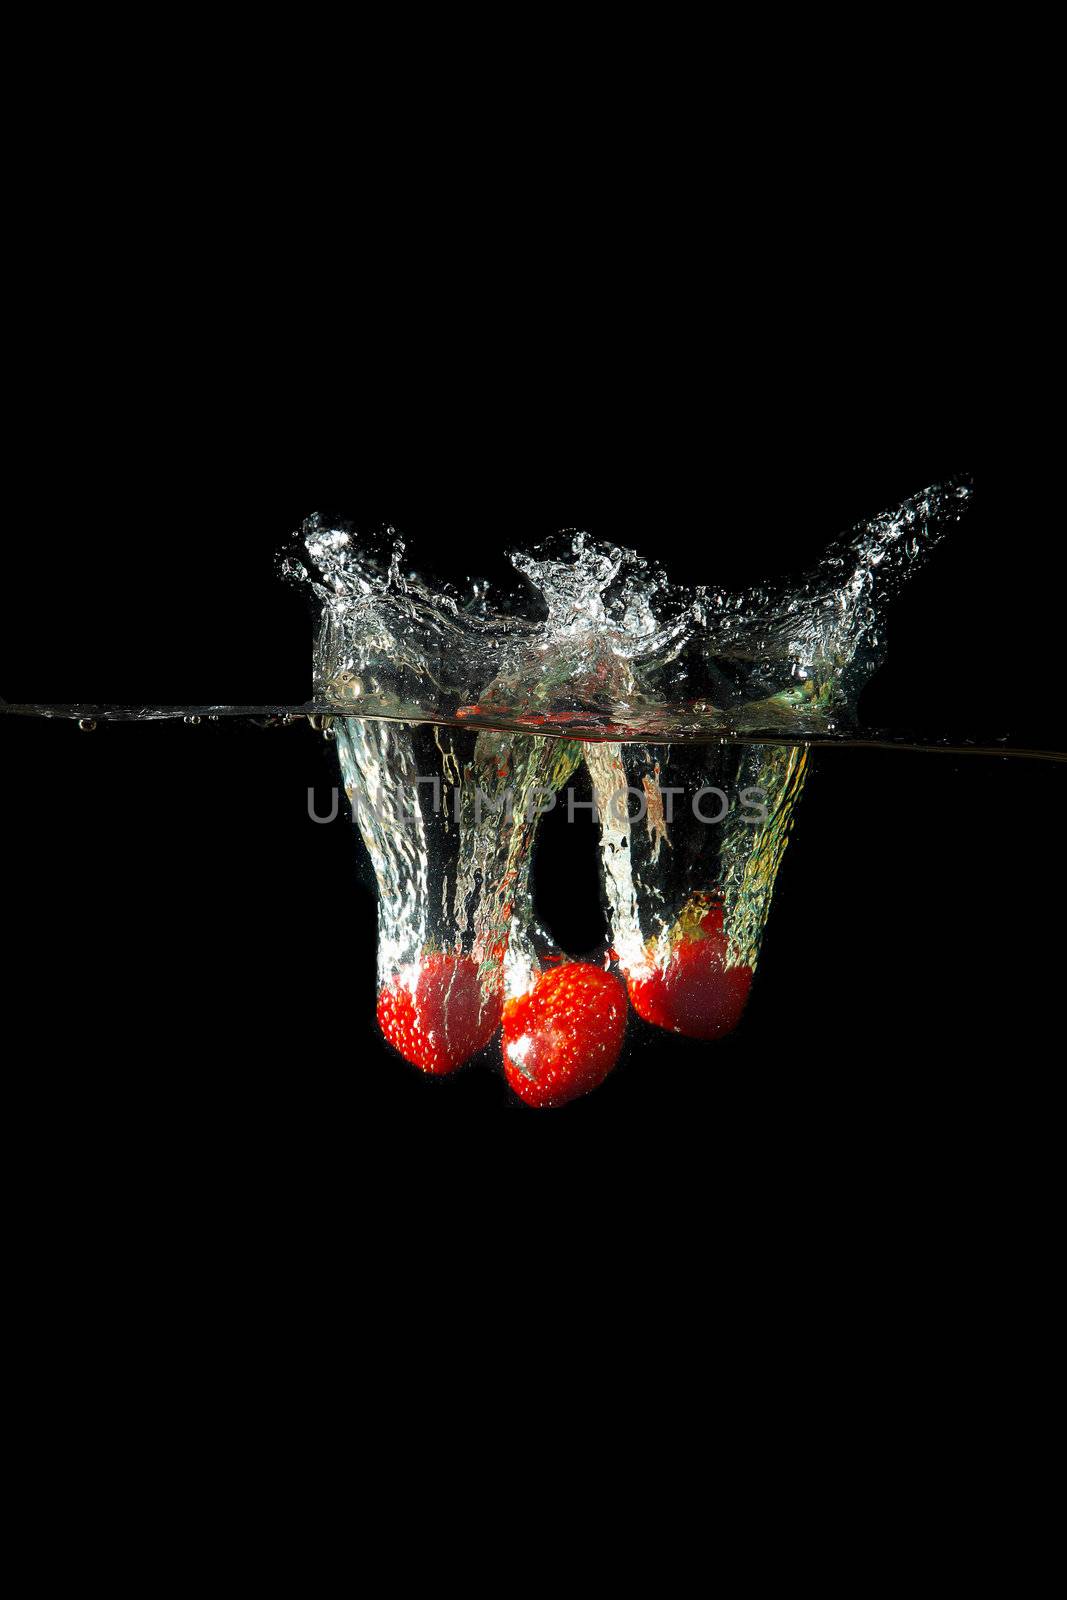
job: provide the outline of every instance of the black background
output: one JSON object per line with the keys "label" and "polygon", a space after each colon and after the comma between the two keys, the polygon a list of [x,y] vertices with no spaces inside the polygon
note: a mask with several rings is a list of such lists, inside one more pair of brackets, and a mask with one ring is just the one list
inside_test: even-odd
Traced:
{"label": "black background", "polygon": [[[621,1491],[653,1537],[687,1519],[706,1546],[716,1452],[760,1523],[751,1547],[761,1555],[804,1486],[819,1485],[804,1549],[848,1478],[851,1544],[881,1560],[912,1527],[945,1529],[954,1566],[976,1547],[987,1569],[1003,1527],[1013,1577],[1049,1495],[1026,1425],[1049,1412],[1042,1352],[1061,1241],[1042,1236],[1061,1189],[1063,769],[1005,761],[833,752],[818,760],[784,864],[748,1015],[714,1051],[634,1030],[629,1056],[597,1094],[557,1113],[526,1113],[484,1064],[432,1083],[383,1050],[373,1029],[373,899],[351,830],[306,822],[306,787],[333,783],[333,750],[304,728],[73,727],[0,720],[4,919],[2,1120],[17,1521],[37,1510],[36,1561],[66,1549],[182,1559],[206,1518],[276,1559],[297,1473],[361,1523],[353,1469],[318,1471],[326,1427],[375,1471],[373,1502],[421,1533],[452,1483],[474,1481],[443,1548],[479,1552],[489,1530],[518,1524],[516,1486],[537,1492],[537,1530]],[[862,707],[869,722],[1062,745],[1062,439],[1034,426],[1059,397],[1058,306],[1041,279],[1052,249],[1041,51],[1000,27],[989,59],[973,24],[951,34],[880,15],[870,44],[800,24],[709,55],[672,28],[644,30],[630,52],[616,29],[527,29],[517,50],[473,24],[465,74],[406,19],[402,47],[305,52],[289,26],[280,60],[262,29],[196,31],[56,38],[17,59],[30,86],[9,162],[3,513],[0,523],[0,694],[9,700],[301,700],[307,692],[311,619],[273,576],[273,550],[316,505],[463,550],[467,568],[568,523],[654,551],[680,575],[728,583],[797,565],[839,529],[950,471],[974,473],[977,502],[890,619],[889,660]],[[485,1481],[508,1488],[506,1516],[484,1516]],[[488,1471],[468,1473],[461,1446],[483,1444]]]}
{"label": "black background", "polygon": [[[325,796],[336,780],[334,750],[305,726],[74,726],[4,720],[10,1002],[31,1027],[42,1059],[27,1086],[34,1128],[77,1140],[85,1127],[149,1172],[161,1158],[279,1175],[342,1184],[431,1159],[463,1173],[470,1143],[484,1160],[519,1141],[537,1156],[651,1174],[788,1171],[816,1185],[827,1161],[888,1174],[950,1150],[974,1159],[1026,1117],[1056,1000],[1041,919],[1062,894],[1062,768],[990,758],[832,751],[817,758],[784,866],[749,1012],[735,1035],[713,1047],[662,1037],[633,1018],[625,1060],[601,1091],[568,1109],[536,1115],[513,1103],[490,1058],[431,1082],[382,1046],[374,1025],[374,899],[367,866],[347,819],[319,828],[307,820],[308,786]],[[337,510],[365,528],[391,522],[440,567],[474,574],[499,568],[503,549],[574,525],[657,554],[678,577],[731,584],[798,569],[848,525],[955,471],[975,475],[976,501],[890,617],[889,659],[861,705],[866,724],[930,734],[1061,745],[1055,702],[1056,588],[1033,577],[1048,568],[1050,500],[1041,476],[1022,479],[965,353],[974,343],[964,324],[908,351],[891,336],[827,349],[816,326],[785,353],[772,328],[724,365],[717,333],[663,325],[641,350],[601,325],[596,340],[534,322],[490,354],[455,327],[442,344],[411,330],[374,353],[315,324],[284,348],[245,329],[239,345],[184,344],[181,325],[140,359],[126,351],[97,393],[98,366],[81,365],[61,397],[42,397],[31,418],[4,591],[2,691],[8,701],[295,703],[309,695],[312,618],[306,600],[276,577],[275,554],[310,510]],[[580,952],[598,932],[592,832],[548,819],[539,907],[562,944]]]}

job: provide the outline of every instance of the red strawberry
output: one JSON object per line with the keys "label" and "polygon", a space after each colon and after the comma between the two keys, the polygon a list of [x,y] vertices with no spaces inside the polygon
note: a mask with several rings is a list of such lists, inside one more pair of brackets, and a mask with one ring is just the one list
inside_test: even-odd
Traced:
{"label": "red strawberry", "polygon": [[437,1075],[452,1072],[488,1043],[500,1023],[500,994],[483,995],[477,965],[470,957],[435,952],[428,955],[416,966],[402,969],[378,995],[377,1020],[384,1037],[403,1057],[425,1071]]}
{"label": "red strawberry", "polygon": [[736,1026],[744,1010],[752,979],[751,967],[725,965],[728,942],[723,929],[723,913],[720,905],[713,905],[674,942],[666,967],[655,966],[649,976],[628,977],[629,998],[638,1015],[655,1026],[697,1039],[711,1040],[727,1033]]}
{"label": "red strawberry", "polygon": [[505,1075],[512,1090],[531,1107],[558,1106],[597,1087],[614,1067],[619,1056],[626,1024],[627,1008],[624,987],[616,975],[592,964],[572,962],[542,972],[528,993],[505,1003],[503,1015],[503,1059]]}

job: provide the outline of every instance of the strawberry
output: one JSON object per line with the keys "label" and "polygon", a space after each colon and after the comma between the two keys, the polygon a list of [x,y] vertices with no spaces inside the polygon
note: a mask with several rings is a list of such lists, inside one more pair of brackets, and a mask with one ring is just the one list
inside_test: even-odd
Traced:
{"label": "strawberry", "polygon": [[625,1032],[627,1010],[624,986],[616,975],[590,963],[570,962],[543,972],[527,993],[504,1003],[502,1045],[505,1076],[511,1088],[527,1104],[535,1107],[558,1106],[597,1087],[616,1065]]}
{"label": "strawberry", "polygon": [[635,1011],[648,1023],[693,1038],[708,1040],[723,1036],[738,1024],[746,1003],[752,979],[751,967],[726,965],[728,942],[723,927],[722,907],[714,903],[696,919],[682,917],[684,931],[677,930],[666,966],[654,965],[648,976],[628,976],[629,997]]}
{"label": "strawberry", "polygon": [[378,996],[377,1019],[382,1034],[399,1054],[424,1071],[438,1076],[455,1070],[488,1043],[500,1023],[500,993],[483,994],[477,964],[468,956],[434,952],[424,957],[420,963],[398,972]]}

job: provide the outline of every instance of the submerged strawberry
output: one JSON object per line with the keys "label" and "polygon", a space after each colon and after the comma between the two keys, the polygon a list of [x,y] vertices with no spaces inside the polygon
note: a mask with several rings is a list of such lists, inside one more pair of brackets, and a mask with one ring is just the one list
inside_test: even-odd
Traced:
{"label": "submerged strawberry", "polygon": [[455,1070],[490,1041],[500,1022],[500,994],[483,995],[478,966],[471,957],[432,952],[415,968],[405,968],[378,994],[377,1017],[382,1035],[407,1060],[430,1074],[441,1075]]}
{"label": "submerged strawberry", "polygon": [[649,975],[628,977],[629,998],[637,1014],[653,1025],[692,1038],[710,1040],[726,1034],[736,1026],[744,1010],[752,980],[752,969],[742,965],[726,966],[728,942],[723,927],[722,907],[714,903],[675,940],[665,967],[655,966]]}
{"label": "submerged strawberry", "polygon": [[588,963],[569,962],[541,973],[529,992],[504,1004],[502,1045],[505,1076],[512,1090],[531,1107],[558,1106],[597,1087],[616,1065],[625,1032],[627,1009],[624,986],[615,974]]}

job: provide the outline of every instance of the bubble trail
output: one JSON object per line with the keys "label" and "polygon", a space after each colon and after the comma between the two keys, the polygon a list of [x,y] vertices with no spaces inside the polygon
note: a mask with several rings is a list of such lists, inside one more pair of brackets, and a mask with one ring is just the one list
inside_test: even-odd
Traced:
{"label": "bubble trail", "polygon": [[[378,889],[378,1022],[385,1037],[409,1060],[431,1074],[449,1073],[486,1046],[499,1026],[505,986],[505,962],[513,928],[522,928],[529,917],[529,856],[543,795],[551,795],[578,761],[577,751],[545,738],[481,733],[342,718],[334,725],[345,788],[374,870]],[[513,974],[532,956],[513,957]]]}
{"label": "bubble trail", "polygon": [[[626,996],[622,985],[605,963],[571,959],[534,920],[529,880],[533,853],[528,847],[521,854],[510,892],[512,908],[505,962],[505,997],[502,1016],[501,1055],[504,1075],[513,1092],[528,1105],[539,1108],[563,1105],[600,1085],[616,1065],[621,1052],[626,1025]],[[575,741],[547,740],[537,799],[557,793],[578,768],[585,747]]]}
{"label": "bubble trail", "polygon": [[774,886],[793,813],[808,767],[803,747],[762,747],[754,760],[739,748],[661,747],[606,745],[588,746],[585,755],[599,810],[602,881],[611,919],[613,944],[634,1010],[648,1023],[689,1037],[711,1040],[730,1032],[740,1020],[746,1006]]}

